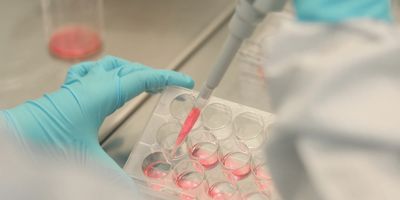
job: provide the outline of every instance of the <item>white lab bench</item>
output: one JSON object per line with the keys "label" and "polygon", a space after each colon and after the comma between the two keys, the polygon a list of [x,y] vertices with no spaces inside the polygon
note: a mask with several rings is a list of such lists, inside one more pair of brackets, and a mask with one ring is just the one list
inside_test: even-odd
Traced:
{"label": "white lab bench", "polygon": [[[104,0],[104,28],[104,50],[92,60],[105,55],[113,55],[140,62],[158,68],[176,69],[192,76],[197,84],[195,89],[199,89],[216,57],[227,34],[227,21],[234,10],[235,0],[136,0]],[[43,94],[57,89],[62,83],[69,66],[74,63],[53,58],[47,51],[41,14],[40,1],[10,0],[0,0],[0,59],[2,63],[0,67],[0,109],[8,108],[19,104],[28,99],[38,98]],[[150,96],[142,95],[127,104],[116,113],[107,119],[101,130],[99,139],[105,149],[121,166],[125,163],[132,148],[139,138],[152,110],[157,103],[158,95]],[[220,87],[216,90],[215,95],[232,101],[241,102],[237,91],[238,85],[236,69],[231,68],[226,76]]]}

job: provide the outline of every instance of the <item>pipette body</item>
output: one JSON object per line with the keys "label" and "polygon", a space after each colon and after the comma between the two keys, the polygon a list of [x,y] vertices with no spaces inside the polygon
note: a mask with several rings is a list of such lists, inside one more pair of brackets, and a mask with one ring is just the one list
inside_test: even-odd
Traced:
{"label": "pipette body", "polygon": [[203,85],[196,100],[195,107],[202,109],[206,104],[215,89],[221,81],[232,61],[242,44],[244,40],[250,37],[258,25],[265,17],[269,12],[282,10],[286,0],[239,0],[234,15],[231,20],[229,26],[230,33],[223,46],[216,62],[212,68],[205,83]]}
{"label": "pipette body", "polygon": [[234,14],[230,22],[229,27],[230,33],[223,46],[217,61],[212,68],[205,83],[203,85],[196,99],[195,104],[184,123],[182,128],[176,141],[175,150],[179,147],[189,133],[199,117],[201,111],[207,103],[215,88],[219,85],[232,61],[242,44],[244,40],[250,37],[258,25],[269,12],[281,10],[285,4],[285,0],[239,0]]}

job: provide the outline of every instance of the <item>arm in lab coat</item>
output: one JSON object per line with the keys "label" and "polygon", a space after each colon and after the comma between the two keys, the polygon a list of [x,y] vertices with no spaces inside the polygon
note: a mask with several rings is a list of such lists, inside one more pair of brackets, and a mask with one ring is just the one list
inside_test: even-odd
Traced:
{"label": "arm in lab coat", "polygon": [[266,150],[272,174],[278,189],[284,199],[330,200],[337,199],[343,200],[352,199],[398,199],[400,195],[400,161],[399,156],[400,146],[400,33],[396,26],[370,20],[357,20],[333,26],[329,25],[290,23],[286,24],[272,43],[264,44],[271,50],[264,52],[269,59],[265,64],[265,68],[272,106],[277,115],[277,122]]}

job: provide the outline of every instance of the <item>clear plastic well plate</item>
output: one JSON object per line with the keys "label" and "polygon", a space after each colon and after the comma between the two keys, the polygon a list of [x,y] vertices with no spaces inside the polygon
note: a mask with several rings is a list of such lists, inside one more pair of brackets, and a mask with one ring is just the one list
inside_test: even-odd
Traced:
{"label": "clear plastic well plate", "polygon": [[123,168],[141,188],[143,192],[149,194],[149,199],[220,200],[227,199],[231,200],[258,199],[278,199],[267,170],[263,154],[264,150],[263,145],[268,138],[268,131],[275,118],[272,114],[212,96],[207,105],[203,110],[196,124],[189,135],[190,139],[185,142],[178,151],[178,157],[170,156],[171,150],[169,146],[173,145],[180,128],[193,105],[197,92],[177,87],[169,87],[163,93],[147,124],[141,139],[133,149],[126,164]]}

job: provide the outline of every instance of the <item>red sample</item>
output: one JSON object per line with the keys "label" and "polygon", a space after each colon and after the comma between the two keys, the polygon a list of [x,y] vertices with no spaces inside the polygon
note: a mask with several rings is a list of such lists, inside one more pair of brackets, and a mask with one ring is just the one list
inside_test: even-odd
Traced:
{"label": "red sample", "polygon": [[181,144],[185,139],[197,121],[200,115],[200,111],[201,112],[199,108],[194,107],[189,114],[184,123],[176,141],[175,146],[176,144],[175,148],[177,149],[177,147],[181,145]]}
{"label": "red sample", "polygon": [[272,185],[272,179],[266,168],[266,166],[262,165],[258,166],[254,171],[257,181],[256,182],[260,190],[264,191],[265,190],[270,189],[270,188]]}
{"label": "red sample", "polygon": [[210,190],[209,195],[213,200],[227,200],[232,198],[232,194],[221,193],[220,191],[211,191]]}
{"label": "red sample", "polygon": [[268,180],[272,180],[271,176],[270,175],[267,170],[265,165],[260,165],[256,167],[254,171],[255,172],[255,176],[259,179]]}
{"label": "red sample", "polygon": [[224,170],[226,171],[226,173],[231,181],[237,181],[241,180],[245,178],[250,174],[251,170],[250,163],[248,162],[240,162],[239,160],[235,159],[233,154],[229,154],[222,159],[222,162],[223,166],[228,170]]}
{"label": "red sample", "polygon": [[201,165],[206,169],[211,169],[215,167],[218,163],[218,156],[217,151],[218,147],[216,145],[205,142],[203,143],[199,143],[195,145],[194,146],[191,150],[191,156],[198,160]]}
{"label": "red sample", "polygon": [[68,26],[62,27],[55,31],[52,35],[49,42],[49,49],[51,53],[58,57],[65,59],[79,59],[87,57],[94,54],[100,50],[102,44],[100,35],[95,31],[87,27],[75,25],[76,26]]}
{"label": "red sample", "polygon": [[147,176],[151,178],[155,178],[156,179],[165,177],[165,176],[169,174],[165,171],[161,169],[166,168],[162,166],[166,164],[162,162],[155,162],[150,164],[144,169],[143,173]]}
{"label": "red sample", "polygon": [[[191,172],[193,173],[189,173],[181,175],[176,178],[175,183],[178,187],[184,190],[192,190],[196,188],[201,184],[202,180],[203,179],[198,178],[196,179],[188,180],[188,177],[193,176],[191,175],[197,172]],[[195,174],[194,176],[196,176]]]}
{"label": "red sample", "polygon": [[208,189],[208,195],[214,200],[231,200],[234,196],[235,195],[235,191],[224,191],[214,185]]}

